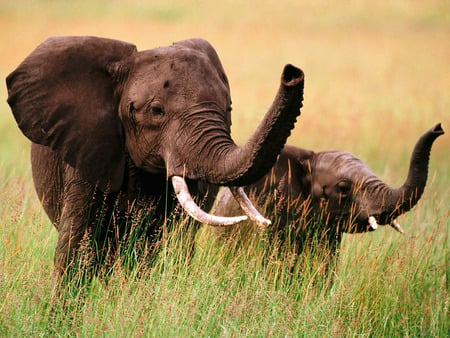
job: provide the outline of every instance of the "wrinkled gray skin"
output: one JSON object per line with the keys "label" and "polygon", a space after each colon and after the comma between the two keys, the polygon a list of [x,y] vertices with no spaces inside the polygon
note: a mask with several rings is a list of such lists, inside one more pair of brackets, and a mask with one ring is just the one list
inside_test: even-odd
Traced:
{"label": "wrinkled gray skin", "polygon": [[[336,150],[317,152],[286,145],[271,171],[259,181],[244,188],[247,192],[261,207],[271,211],[279,217],[271,216],[274,223],[270,229],[282,239],[288,237],[286,231],[296,231],[295,239],[299,253],[302,249],[305,241],[312,236],[324,243],[333,251],[338,247],[344,232],[359,233],[375,230],[369,223],[369,217],[373,216],[377,223],[381,225],[393,223],[398,216],[410,210],[419,200],[424,190],[427,181],[429,158],[432,145],[435,139],[444,133],[439,123],[421,136],[416,144],[411,156],[409,171],[406,181],[399,189],[391,188],[375,175],[367,165],[350,153]],[[219,215],[229,215],[237,207],[227,188],[219,196],[215,212]],[[218,234],[226,235],[229,230],[217,229]]]}
{"label": "wrinkled gray skin", "polygon": [[257,129],[244,146],[238,148],[230,136],[231,114],[231,101],[228,81],[216,52],[207,41],[199,39],[184,40],[167,47],[138,51],[134,45],[125,42],[95,37],[56,37],[49,39],[39,46],[7,78],[8,102],[22,132],[32,141],[31,156],[32,172],[37,193],[47,214],[59,232],[55,258],[55,266],[61,272],[73,263],[81,241],[87,232],[96,242],[96,247],[109,249],[128,231],[124,226],[132,208],[140,208],[151,203],[154,208],[146,233],[150,240],[154,240],[165,214],[169,215],[177,204],[172,187],[168,182],[171,177],[180,176],[186,179],[191,195],[208,210],[219,185],[236,186],[253,183],[264,175],[274,163],[299,115],[303,97],[303,72],[295,66],[287,65],[282,74],[280,87],[271,107]]}

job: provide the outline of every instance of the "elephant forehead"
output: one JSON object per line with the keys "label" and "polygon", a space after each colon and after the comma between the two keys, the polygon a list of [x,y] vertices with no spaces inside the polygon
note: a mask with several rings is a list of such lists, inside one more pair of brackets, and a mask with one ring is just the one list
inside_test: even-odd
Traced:
{"label": "elephant forehead", "polygon": [[367,177],[371,177],[375,175],[365,163],[350,153],[338,151],[329,151],[320,153],[316,162],[315,169],[314,171],[324,177],[324,179],[330,180],[334,179],[345,178],[357,183],[356,181],[366,179]]}
{"label": "elephant forehead", "polygon": [[333,185],[339,180],[340,176],[335,172],[328,170],[315,170],[312,176],[314,184],[315,184],[319,186],[324,186]]}
{"label": "elephant forehead", "polygon": [[134,62],[134,74],[147,73],[147,75],[154,75],[154,71],[168,71],[179,75],[188,74],[191,76],[222,76],[206,54],[196,50],[187,48],[176,48],[173,46],[168,47],[162,47],[157,49],[140,52],[136,54]]}
{"label": "elephant forehead", "polygon": [[160,53],[155,51],[143,52],[136,60],[128,80],[129,84],[130,95],[148,97],[154,95],[156,91],[163,91],[171,95],[185,95],[190,98],[194,99],[196,98],[208,100],[215,96],[229,100],[229,89],[225,74],[221,74],[221,70],[216,68],[211,62],[203,53],[185,48],[178,53],[171,52],[169,53]]}

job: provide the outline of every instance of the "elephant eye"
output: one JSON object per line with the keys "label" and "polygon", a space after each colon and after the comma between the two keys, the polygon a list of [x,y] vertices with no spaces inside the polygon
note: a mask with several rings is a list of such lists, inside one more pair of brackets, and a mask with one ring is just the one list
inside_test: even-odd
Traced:
{"label": "elephant eye", "polygon": [[129,114],[130,116],[132,122],[133,120],[133,123],[136,123],[135,112],[134,102],[130,102],[129,107]]}
{"label": "elephant eye", "polygon": [[150,108],[151,113],[155,115],[164,115],[164,112],[163,107],[161,103],[157,101],[153,102],[152,101]]}
{"label": "elephant eye", "polygon": [[349,183],[344,181],[342,181],[338,183],[339,194],[347,196],[346,195],[350,194],[351,187]]}
{"label": "elephant eye", "polygon": [[327,189],[328,188],[327,185],[324,185],[322,188],[322,197],[324,198],[328,198]]}

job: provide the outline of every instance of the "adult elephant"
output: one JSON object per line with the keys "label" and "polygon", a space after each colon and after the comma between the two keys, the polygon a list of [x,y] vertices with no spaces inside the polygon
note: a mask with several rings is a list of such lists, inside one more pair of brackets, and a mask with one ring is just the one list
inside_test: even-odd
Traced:
{"label": "adult elephant", "polygon": [[[254,184],[244,187],[248,194],[255,198],[262,208],[271,209],[276,218],[270,230],[283,244],[287,238],[293,240],[298,254],[303,249],[307,241],[313,239],[327,246],[333,255],[338,247],[344,233],[359,233],[376,230],[379,225],[391,224],[398,232],[404,232],[396,218],[410,210],[420,199],[427,182],[429,158],[432,145],[436,138],[444,133],[440,123],[422,135],[416,144],[411,156],[408,176],[402,186],[394,189],[378,178],[368,166],[350,153],[335,150],[316,152],[292,146],[285,146],[276,163],[269,173]],[[230,192],[225,189],[219,195],[215,213],[219,215],[229,215],[235,208],[235,203],[230,197]],[[217,229],[219,234],[226,235],[229,229]]]}
{"label": "adult elephant", "polygon": [[[56,267],[62,272],[74,261],[83,238],[87,234],[95,239],[97,248],[108,248],[118,240],[115,236],[127,231],[119,220],[127,219],[133,206],[139,208],[141,200],[150,201],[153,207],[147,230],[148,237],[154,240],[165,215],[170,214],[176,204],[175,193],[188,214],[200,221],[214,225],[233,224],[247,217],[219,218],[205,212],[193,201],[202,202],[205,209],[209,209],[218,185],[237,186],[253,183],[265,174],[274,163],[299,115],[303,97],[303,72],[290,64],[286,66],[282,74],[280,88],[271,107],[254,133],[243,147],[236,146],[230,135],[231,115],[231,101],[228,81],[220,61],[214,49],[207,41],[200,39],[185,40],[167,47],[138,51],[131,43],[96,37],[53,37],[41,44],[7,77],[8,101],[20,129],[32,141],[31,156],[32,172],[37,193],[47,214],[59,232],[55,258]],[[264,223],[269,222],[257,214],[251,214],[252,218]],[[246,210],[254,210],[247,206],[245,196],[238,196]],[[166,183],[172,181],[173,187]]]}

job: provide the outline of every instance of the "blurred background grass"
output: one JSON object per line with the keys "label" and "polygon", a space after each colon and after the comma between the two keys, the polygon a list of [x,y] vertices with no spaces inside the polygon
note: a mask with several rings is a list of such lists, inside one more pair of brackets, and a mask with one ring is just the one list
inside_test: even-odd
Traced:
{"label": "blurred background grass", "polygon": [[[407,306],[423,301],[428,310],[425,321],[430,332],[440,332],[433,320],[442,317],[440,305],[443,301],[426,295],[439,295],[443,270],[448,283],[449,271],[447,241],[449,224],[450,174],[449,162],[450,136],[450,2],[446,0],[355,1],[351,0],[336,2],[321,0],[240,1],[234,0],[215,1],[183,0],[153,1],[83,0],[77,1],[37,0],[0,1],[0,77],[4,79],[35,47],[51,35],[94,35],[134,42],[140,51],[192,37],[203,37],[210,41],[217,50],[229,79],[233,98],[232,131],[236,141],[241,144],[248,138],[271,103],[278,86],[282,68],[287,62],[301,67],[306,75],[304,108],[288,143],[316,150],[335,148],[350,151],[370,165],[374,171],[393,185],[401,184],[406,174],[411,150],[418,137],[437,122],[442,122],[447,134],[437,140],[432,151],[428,186],[419,205],[400,220],[408,235],[402,238],[389,229],[365,236],[347,236],[344,242],[340,277],[334,298],[304,299],[314,305],[298,313],[296,300],[286,295],[275,307],[280,311],[287,305],[287,313],[278,313],[277,321],[292,326],[293,314],[307,315],[304,326],[314,325],[317,313],[341,318],[330,321],[331,328],[324,332],[338,334],[367,320],[368,325],[409,314],[404,323],[394,324],[393,332],[414,332],[408,325],[420,325],[421,314]],[[0,312],[8,314],[20,308],[23,314],[35,311],[32,305],[47,299],[55,234],[34,195],[29,166],[29,142],[19,131],[6,102],[6,88],[4,83],[0,88],[0,219],[1,224],[0,285],[5,285]],[[383,287],[390,286],[400,273],[404,273],[392,292],[400,292],[405,299],[396,299],[397,309],[388,308],[395,294],[372,294],[373,301],[393,312],[370,317],[373,313],[364,311],[365,293],[373,293],[373,288],[359,289],[370,277]],[[415,271],[425,272],[437,281],[422,293]],[[242,305],[242,318],[253,319]],[[195,289],[184,296],[196,300]],[[410,303],[406,302],[411,289],[415,292]],[[350,332],[365,333],[362,323],[360,328]],[[123,317],[109,309],[119,322]],[[27,317],[17,316],[17,326]],[[251,302],[253,293],[248,293],[246,301]],[[207,312],[210,304],[201,302]],[[381,250],[385,256],[375,259]],[[230,324],[238,325],[230,315]],[[12,318],[7,324],[13,326],[15,322]],[[406,329],[397,331],[396,324]],[[101,312],[95,320],[102,321]],[[414,270],[416,261],[421,267]],[[277,331],[282,334],[296,331]],[[162,292],[159,297],[170,296]],[[369,274],[359,274],[358,269]],[[31,328],[35,323],[29,318]]]}
{"label": "blurred background grass", "polygon": [[[379,174],[386,170],[396,172],[406,166],[409,153],[417,137],[436,122],[443,122],[444,128],[449,125],[450,89],[450,6],[448,1],[382,1],[375,4],[369,1],[345,1],[337,6],[328,1],[261,1],[255,2],[225,1],[126,1],[74,1],[26,0],[11,2],[2,0],[0,7],[1,44],[0,55],[0,75],[3,79],[40,43],[48,37],[56,35],[94,35],[114,38],[134,42],[141,50],[169,44],[175,41],[192,37],[205,37],[215,46],[229,77],[233,101],[233,135],[240,144],[247,139],[270,104],[278,85],[282,67],[287,63],[292,63],[302,68],[306,75],[304,108],[296,128],[288,142],[317,150],[332,148],[349,150],[369,162]],[[4,85],[0,90],[1,104],[2,159],[14,160],[28,142],[19,136],[5,101],[6,94]],[[449,145],[448,136],[436,143],[436,154],[442,153]],[[401,183],[404,172],[390,173],[396,183]]]}

